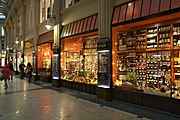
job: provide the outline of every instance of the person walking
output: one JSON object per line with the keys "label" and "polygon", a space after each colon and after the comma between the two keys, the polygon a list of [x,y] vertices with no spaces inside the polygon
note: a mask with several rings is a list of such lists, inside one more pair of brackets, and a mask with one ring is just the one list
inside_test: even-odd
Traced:
{"label": "person walking", "polygon": [[25,70],[27,74],[28,79],[29,77],[28,81],[30,84],[32,77],[32,66],[30,62],[28,62],[27,65],[26,70]]}
{"label": "person walking", "polygon": [[23,60],[19,66],[20,72],[20,78],[23,79],[24,79],[24,73],[25,75],[24,70],[24,69],[26,66],[25,67]]}
{"label": "person walking", "polygon": [[8,64],[10,71],[11,69],[12,74],[10,76],[11,82],[13,79],[13,74],[14,70],[13,65],[11,60]]}
{"label": "person walking", "polygon": [[1,72],[3,74],[3,78],[5,83],[5,89],[9,88],[8,87],[7,81],[9,78],[11,74],[12,76],[12,71],[10,70],[8,65],[5,65]]}

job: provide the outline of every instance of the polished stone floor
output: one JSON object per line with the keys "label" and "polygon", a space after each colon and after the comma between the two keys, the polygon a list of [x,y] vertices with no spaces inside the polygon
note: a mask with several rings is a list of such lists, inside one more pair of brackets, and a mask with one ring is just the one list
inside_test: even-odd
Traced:
{"label": "polished stone floor", "polygon": [[177,116],[141,107],[135,106],[117,101],[109,102],[97,99],[96,96],[80,92],[73,90],[62,88],[55,88],[51,87],[51,84],[46,83],[38,81],[30,83],[27,82],[27,79],[22,80],[17,77],[15,77],[13,81],[8,81],[9,87],[6,91],[4,88],[4,82],[0,80],[0,120],[180,120]]}

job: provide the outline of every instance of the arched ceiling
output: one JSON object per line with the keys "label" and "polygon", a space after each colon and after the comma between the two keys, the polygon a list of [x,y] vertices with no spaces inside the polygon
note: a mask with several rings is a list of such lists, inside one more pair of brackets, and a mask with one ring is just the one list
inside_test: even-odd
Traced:
{"label": "arched ceiling", "polygon": [[6,9],[7,0],[0,0],[0,19],[5,19],[4,13],[5,7]]}

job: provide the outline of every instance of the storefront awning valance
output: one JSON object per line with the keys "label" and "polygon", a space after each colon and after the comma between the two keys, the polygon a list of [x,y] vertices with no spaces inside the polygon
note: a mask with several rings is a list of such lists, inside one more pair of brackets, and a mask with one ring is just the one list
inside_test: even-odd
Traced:
{"label": "storefront awning valance", "polygon": [[165,13],[167,14],[174,11],[175,12],[180,11],[180,4],[179,0],[133,0],[133,1],[123,4],[120,5],[115,7],[114,10],[112,22],[112,24],[122,23],[127,21],[137,19],[135,18],[140,18],[152,15],[156,15],[158,13]]}
{"label": "storefront awning valance", "polygon": [[61,36],[62,37],[72,36],[73,35],[82,33],[90,31],[95,30],[98,28],[98,21],[97,19],[98,15],[96,14],[91,16],[90,16],[74,22],[66,25],[64,26],[62,31]]}
{"label": "storefront awning valance", "polygon": [[51,32],[48,32],[39,36],[39,38],[37,44],[38,45],[45,43],[53,42],[53,31],[49,31]]}

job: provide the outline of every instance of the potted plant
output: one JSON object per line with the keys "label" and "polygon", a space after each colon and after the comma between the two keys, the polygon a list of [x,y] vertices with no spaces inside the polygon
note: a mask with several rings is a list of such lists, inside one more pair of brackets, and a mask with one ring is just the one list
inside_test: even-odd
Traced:
{"label": "potted plant", "polygon": [[131,83],[135,86],[137,86],[137,80],[136,71],[134,69],[132,72],[128,72],[126,76],[126,81],[127,81]]}
{"label": "potted plant", "polygon": [[122,83],[121,88],[125,90],[136,91],[138,89],[137,86],[137,77],[136,72],[134,69],[132,72],[128,72],[125,78],[124,77],[124,82]]}

